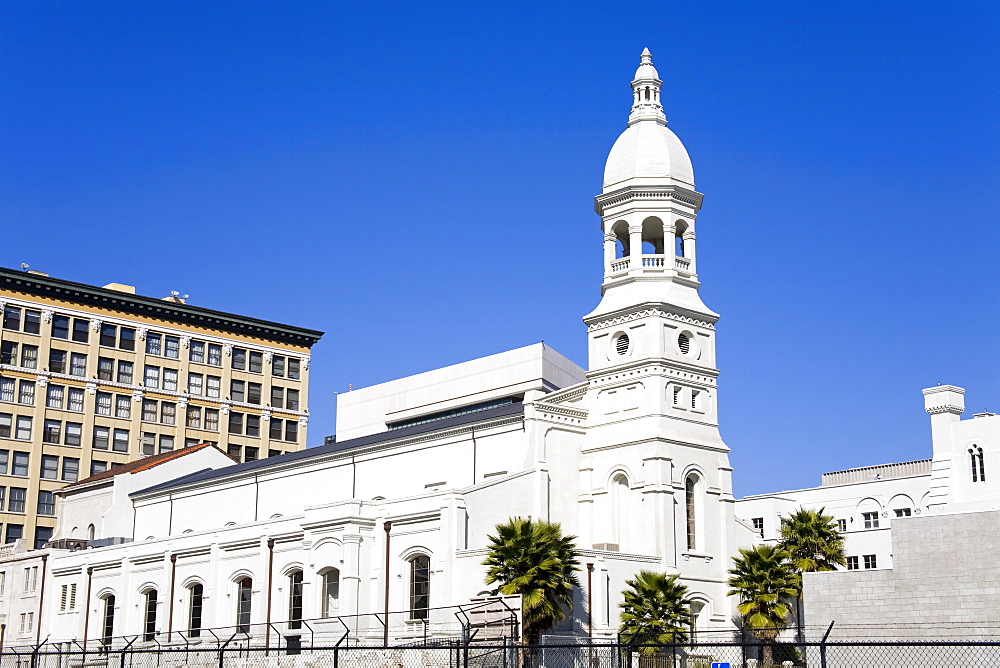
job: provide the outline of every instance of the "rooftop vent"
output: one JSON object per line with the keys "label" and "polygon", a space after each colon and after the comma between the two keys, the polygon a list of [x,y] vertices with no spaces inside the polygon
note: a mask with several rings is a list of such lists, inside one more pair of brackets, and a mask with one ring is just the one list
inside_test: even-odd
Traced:
{"label": "rooftop vent", "polygon": [[984,412],[974,414],[973,417],[976,418],[992,417],[996,415],[997,414],[992,412],[986,411],[982,411]]}

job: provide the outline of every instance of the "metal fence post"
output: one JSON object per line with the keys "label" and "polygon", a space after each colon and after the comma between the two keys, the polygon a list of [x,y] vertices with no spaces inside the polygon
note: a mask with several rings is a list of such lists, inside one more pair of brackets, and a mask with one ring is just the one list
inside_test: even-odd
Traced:
{"label": "metal fence post", "polygon": [[827,647],[826,645],[827,639],[834,625],[834,621],[832,621],[824,634],[820,642],[821,668],[827,668]]}

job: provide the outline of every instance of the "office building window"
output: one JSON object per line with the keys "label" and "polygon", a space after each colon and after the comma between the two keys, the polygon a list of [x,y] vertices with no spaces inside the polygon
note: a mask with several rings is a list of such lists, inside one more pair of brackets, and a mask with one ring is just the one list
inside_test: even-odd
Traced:
{"label": "office building window", "polygon": [[91,465],[90,476],[96,475],[102,473],[108,470],[108,463],[105,461],[96,460],[92,460]]}
{"label": "office building window", "polygon": [[15,379],[11,378],[0,378],[0,401],[13,402],[15,394]]}
{"label": "office building window", "polygon": [[215,409],[211,409],[205,408],[204,415],[205,429],[212,431],[219,431],[219,411]]}
{"label": "office building window", "polygon": [[22,367],[30,369],[38,369],[38,347],[31,345],[22,345],[21,362]]}
{"label": "office building window", "polygon": [[131,413],[132,397],[125,395],[116,395],[115,400],[115,417],[123,419],[130,419]]}
{"label": "office building window", "polygon": [[252,437],[260,437],[260,416],[256,415],[247,415],[246,420],[245,435]]}
{"label": "office building window", "polygon": [[206,396],[210,398],[219,398],[221,393],[221,378],[214,376],[206,376]]}
{"label": "office building window", "polygon": [[95,425],[93,431],[92,449],[108,450],[110,446],[110,429],[107,427]]}
{"label": "office building window", "polygon": [[122,429],[114,429],[113,436],[112,450],[115,452],[127,453],[129,449],[129,431]]}
{"label": "office building window", "polygon": [[205,343],[202,341],[192,340],[189,349],[189,362],[204,363],[205,359]]}
{"label": "office building window", "polygon": [[0,345],[0,364],[3,364],[16,366],[18,363],[18,343],[13,341],[3,341]]}
{"label": "office building window", "polygon": [[207,363],[212,366],[221,367],[222,365],[222,346],[215,344],[208,344],[208,352]]}
{"label": "office building window", "polygon": [[85,319],[75,318],[73,322],[73,341],[84,343],[89,343],[89,321]]}
{"label": "office building window", "polygon": [[77,458],[64,457],[62,461],[62,480],[66,482],[74,482],[78,480],[79,476],[79,466],[80,460]]}
{"label": "office building window", "polygon": [[187,407],[186,418],[186,427],[200,429],[201,427],[201,417],[202,411],[201,407],[190,405]]}
{"label": "office building window", "polygon": [[178,337],[170,336],[166,336],[164,340],[164,356],[171,359],[179,359],[180,342]]}
{"label": "office building window", "polygon": [[62,423],[54,420],[45,420],[43,424],[43,435],[42,439],[43,443],[60,444],[61,442]]}
{"label": "office building window", "polygon": [[22,538],[23,536],[23,524],[16,524],[8,523],[5,532],[5,543],[12,543]]}
{"label": "office building window", "polygon": [[168,402],[162,402],[160,413],[160,423],[168,425],[176,425],[176,404]]}
{"label": "office building window", "polygon": [[161,356],[162,352],[162,337],[160,334],[148,333],[146,337],[146,354],[149,355]]}
{"label": "office building window", "polygon": [[259,457],[259,448],[250,446],[246,446],[244,449],[244,462],[256,461]]}
{"label": "office building window", "polygon": [[278,377],[285,377],[286,359],[284,356],[274,355],[272,359],[272,375]]}
{"label": "office building window", "polygon": [[68,391],[67,410],[78,412],[82,412],[84,408],[84,390],[76,388],[70,388]]}
{"label": "office building window", "polygon": [[188,393],[197,396],[203,395],[204,376],[201,374],[188,373]]}
{"label": "office building window", "polygon": [[248,370],[252,373],[263,373],[263,353],[258,351],[250,351],[248,354]]}
{"label": "office building window", "polygon": [[19,388],[18,403],[25,405],[34,405],[35,389],[35,384],[33,381],[19,380]]}
{"label": "office building window", "polygon": [[174,436],[162,435],[159,438],[159,453],[171,452],[174,448]]}
{"label": "office building window", "polygon": [[243,414],[236,412],[230,412],[229,417],[229,427],[228,432],[231,434],[243,434]]}
{"label": "office building window", "polygon": [[871,529],[879,527],[879,516],[878,512],[863,512],[862,515],[865,529]]}
{"label": "office building window", "polygon": [[232,380],[231,382],[230,399],[235,402],[245,402],[246,384],[244,381]]}
{"label": "office building window", "polygon": [[287,361],[287,377],[291,379],[300,379],[300,360],[297,358],[293,358],[289,357]]}
{"label": "office building window", "polygon": [[148,388],[152,388],[157,389],[159,386],[160,367],[146,365],[144,372],[144,386]]}
{"label": "office building window", "polygon": [[82,434],[83,426],[81,423],[69,422],[65,422],[64,445],[78,447],[82,445]]}
{"label": "office building window", "polygon": [[7,488],[0,485],[0,511],[4,510],[6,503],[6,494]]}
{"label": "office building window", "polygon": [[154,400],[144,399],[142,403],[142,421],[151,422],[158,422],[158,402]]}
{"label": "office building window", "polygon": [[50,384],[47,388],[46,397],[46,406],[49,408],[62,409],[64,406],[64,395],[65,389],[63,386]]}
{"label": "office building window", "polygon": [[87,357],[85,354],[73,353],[70,356],[70,364],[69,373],[74,376],[81,377],[86,377],[87,373]]}
{"label": "office building window", "polygon": [[55,349],[50,350],[48,370],[53,373],[66,373],[67,369],[67,362],[68,356],[67,351]]}
{"label": "office building window", "polygon": [[[12,414],[0,413],[0,437],[5,438],[11,438],[12,434],[13,420],[14,416]],[[0,473],[6,473],[4,471]]]}
{"label": "office building window", "polygon": [[115,360],[111,358],[99,357],[98,362],[98,379],[105,381],[112,381],[114,377]]}
{"label": "office building window", "polygon": [[27,493],[27,488],[11,487],[9,489],[8,512],[17,513],[25,513]]}
{"label": "office building window", "polygon": [[41,462],[41,478],[44,479],[54,480],[58,479],[59,457],[51,455],[42,455]]}
{"label": "office building window", "polygon": [[[18,416],[16,420],[16,426],[14,438],[20,440],[31,440],[32,418],[24,416]],[[23,475],[27,475],[26,471]]]}
{"label": "office building window", "polygon": [[118,367],[117,382],[124,384],[133,384],[133,368],[134,366],[132,362],[124,361],[118,361]]}
{"label": "office building window", "polygon": [[156,454],[156,435],[152,433],[148,433],[144,432],[142,435],[141,444],[141,451],[144,456],[148,456]]}
{"label": "office building window", "polygon": [[51,330],[51,337],[59,339],[69,339],[69,335],[71,323],[71,319],[69,317],[60,315],[54,315],[52,319]]}
{"label": "office building window", "polygon": [[112,409],[112,397],[111,393],[101,392],[96,393],[95,408],[95,414],[97,415],[110,416]]}
{"label": "office building window", "polygon": [[50,491],[40,490],[38,494],[37,513],[40,515],[51,516],[55,516],[55,497],[54,493]]}
{"label": "office building window", "polygon": [[11,475],[16,476],[27,477],[29,472],[30,456],[27,452],[14,451],[11,470]]}
{"label": "office building window", "polygon": [[102,324],[100,330],[100,345],[106,347],[117,347],[117,326],[108,324]]}
{"label": "office building window", "polygon": [[247,353],[246,349],[238,348],[233,348],[231,360],[231,368],[237,370],[246,370],[246,361]]}
{"label": "office building window", "polygon": [[[36,526],[35,531],[34,549],[39,550],[44,548],[46,543],[51,540],[53,533],[53,528],[51,527]],[[74,598],[75,596],[75,585],[71,585],[74,587]]]}
{"label": "office building window", "polygon": [[174,369],[163,368],[162,385],[162,389],[169,391],[177,391],[178,385],[178,371]]}
{"label": "office building window", "polygon": [[865,569],[873,569],[877,568],[876,555],[864,555],[863,557]]}
{"label": "office building window", "polygon": [[261,403],[262,386],[258,383],[247,383],[247,395],[246,402],[252,404],[260,405]]}

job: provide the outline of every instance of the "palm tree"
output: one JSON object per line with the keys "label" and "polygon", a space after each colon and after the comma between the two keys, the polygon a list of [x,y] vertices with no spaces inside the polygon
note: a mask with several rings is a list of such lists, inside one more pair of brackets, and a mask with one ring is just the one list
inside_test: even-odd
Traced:
{"label": "palm tree", "polygon": [[[781,518],[781,538],[779,545],[788,553],[790,562],[797,573],[837,570],[837,565],[843,565],[847,562],[844,553],[844,538],[838,529],[834,517],[824,514],[825,506],[817,511],[800,508],[789,516]],[[800,644],[804,641],[802,627],[802,590],[801,585],[796,595],[796,620]]]}
{"label": "palm tree", "polygon": [[729,585],[731,589],[727,594],[737,596],[741,599],[736,609],[742,616],[744,626],[758,639],[764,642],[764,663],[769,666],[773,661],[772,644],[786,623],[792,610],[786,601],[797,595],[800,585],[800,577],[795,571],[788,560],[788,554],[780,547],[763,544],[749,549],[740,549],[730,573]]}
{"label": "palm tree", "polygon": [[522,595],[523,642],[536,645],[541,633],[564,617],[563,607],[572,607],[573,587],[580,587],[576,574],[579,567],[578,554],[574,543],[576,536],[563,536],[560,524],[516,517],[496,527],[496,535],[489,535],[489,554],[482,564],[488,566],[486,584],[500,583],[496,591],[507,595],[518,594]]}
{"label": "palm tree", "polygon": [[644,645],[639,652],[649,655],[656,653],[657,648],[648,645],[682,643],[687,641],[687,627],[690,620],[690,611],[684,600],[688,593],[687,586],[677,582],[678,576],[648,571],[640,571],[634,580],[626,580],[627,589],[623,591],[624,601],[620,604],[622,622],[618,632],[632,644]]}

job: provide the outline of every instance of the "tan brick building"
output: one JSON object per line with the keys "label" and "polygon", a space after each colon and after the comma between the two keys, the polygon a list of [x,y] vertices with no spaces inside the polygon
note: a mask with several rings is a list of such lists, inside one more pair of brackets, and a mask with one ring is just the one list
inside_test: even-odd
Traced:
{"label": "tan brick building", "polygon": [[114,283],[98,287],[53,278],[38,272],[0,269],[0,521],[4,543],[22,539],[41,547],[55,526],[55,490],[63,485],[141,457],[209,441],[241,462],[303,449],[307,443],[309,351],[322,332],[191,306],[178,294],[161,299],[136,295],[133,287]]}

